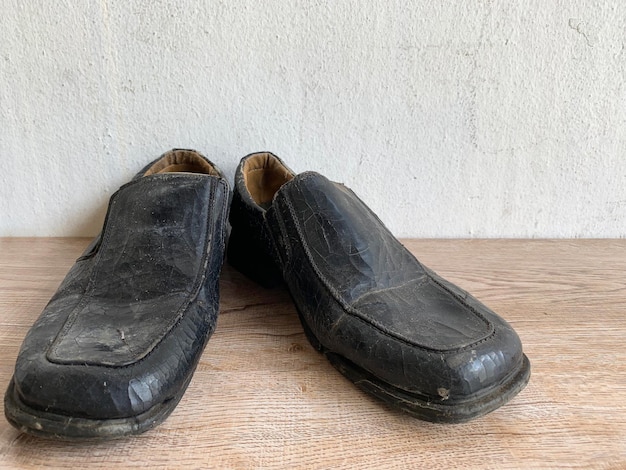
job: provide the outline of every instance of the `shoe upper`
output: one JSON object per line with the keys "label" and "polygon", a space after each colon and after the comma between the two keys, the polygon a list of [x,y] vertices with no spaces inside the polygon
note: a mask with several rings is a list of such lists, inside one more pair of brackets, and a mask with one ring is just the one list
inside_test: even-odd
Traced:
{"label": "shoe upper", "polygon": [[248,157],[256,160],[256,166],[243,161],[238,170],[231,219],[233,232],[247,222],[246,229],[267,231],[259,238],[268,240],[269,247],[295,302],[303,321],[326,351],[338,354],[394,387],[424,396],[426,400],[461,402],[482,393],[499,384],[522,367],[523,355],[520,341],[513,329],[500,317],[467,293],[422,265],[388,230],[379,219],[351,190],[314,172],[288,175],[276,190],[270,185],[267,192],[257,191],[244,174],[246,169],[264,165],[263,160],[272,160],[272,165],[283,164],[278,158],[269,154],[258,154]]}
{"label": "shoe upper", "polygon": [[14,382],[21,399],[30,406],[57,413],[92,418],[112,419],[134,416],[172,397],[186,384],[215,325],[219,302],[218,279],[224,254],[229,192],[228,184],[218,169],[196,151],[172,150],[153,162],[111,197],[103,230],[76,262],[25,338],[16,362]]}

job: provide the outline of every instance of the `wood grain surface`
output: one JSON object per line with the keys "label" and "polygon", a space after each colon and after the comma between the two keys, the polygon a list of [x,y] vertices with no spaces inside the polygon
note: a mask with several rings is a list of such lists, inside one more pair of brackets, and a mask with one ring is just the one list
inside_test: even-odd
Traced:
{"label": "wood grain surface", "polygon": [[[461,425],[441,425],[422,422],[387,407],[359,391],[307,343],[286,289],[264,290],[225,265],[221,279],[222,294],[220,319],[186,394],[172,415],[160,426],[140,436],[103,443],[63,443],[22,435],[4,420],[0,421],[0,465],[4,468],[239,468],[442,468],[626,468],[626,240],[404,240],[405,244],[422,262],[475,295],[510,322],[519,333],[532,366],[531,382],[514,400],[489,415]],[[27,331],[89,240],[85,239],[4,239],[0,239],[0,386],[5,389],[11,377],[18,349]]]}

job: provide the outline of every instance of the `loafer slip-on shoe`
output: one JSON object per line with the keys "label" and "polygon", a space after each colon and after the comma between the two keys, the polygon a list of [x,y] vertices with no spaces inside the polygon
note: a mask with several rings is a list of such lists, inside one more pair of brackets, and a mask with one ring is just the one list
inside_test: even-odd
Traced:
{"label": "loafer slip-on shoe", "polygon": [[257,153],[245,157],[237,168],[230,220],[232,227],[228,251],[229,263],[267,287],[284,280],[297,308],[305,333],[314,347],[323,353],[338,370],[364,391],[419,418],[435,422],[462,422],[492,411],[516,395],[529,381],[530,367],[517,334],[503,319],[467,293],[422,265],[386,228],[373,212],[349,189],[311,171],[296,175],[278,158],[270,153]]}
{"label": "loafer slip-on shoe", "polygon": [[218,279],[224,257],[229,197],[229,187],[221,172],[209,161],[195,151],[177,149],[167,153],[147,166],[130,182],[122,187],[111,197],[102,232],[76,262],[25,338],[17,358],[14,376],[5,395],[5,414],[10,423],[24,432],[63,439],[108,438],[140,433],[162,422],[175,408],[190,381],[204,347],[216,324],[219,298]]}

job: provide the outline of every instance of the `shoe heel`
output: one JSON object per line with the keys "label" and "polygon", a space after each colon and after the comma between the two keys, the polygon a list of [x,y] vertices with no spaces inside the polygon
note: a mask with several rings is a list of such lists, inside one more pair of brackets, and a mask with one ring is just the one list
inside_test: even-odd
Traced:
{"label": "shoe heel", "polygon": [[227,253],[227,257],[229,264],[246,276],[257,283],[266,288],[272,288],[282,283],[282,276],[273,258],[267,253],[268,249],[262,243],[259,239],[256,239],[245,233],[239,228],[233,227],[229,239]]}

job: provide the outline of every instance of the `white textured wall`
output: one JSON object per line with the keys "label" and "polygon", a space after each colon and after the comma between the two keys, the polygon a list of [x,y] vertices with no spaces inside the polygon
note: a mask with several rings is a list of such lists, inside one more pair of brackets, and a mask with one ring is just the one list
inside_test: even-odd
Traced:
{"label": "white textured wall", "polygon": [[272,2],[237,0],[209,1],[122,0],[76,1],[0,0],[0,235],[86,235],[98,232],[109,195],[146,163],[171,147],[192,147],[206,154],[231,176],[241,156],[257,150],[273,150],[297,171],[316,170],[355,189],[397,235],[423,237],[616,237],[626,235],[626,2],[603,0],[585,2],[537,1],[496,2],[471,0],[454,2],[277,0]]}

